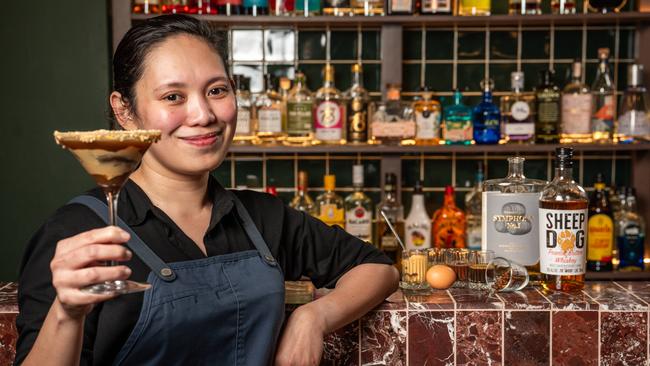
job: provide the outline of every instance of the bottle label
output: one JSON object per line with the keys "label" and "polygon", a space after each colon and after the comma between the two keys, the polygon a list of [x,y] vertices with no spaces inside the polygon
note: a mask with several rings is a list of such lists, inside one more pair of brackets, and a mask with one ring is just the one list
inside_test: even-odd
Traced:
{"label": "bottle label", "polygon": [[336,204],[324,204],[320,206],[319,219],[325,223],[331,226],[335,225],[344,226],[345,222],[344,216],[344,212],[343,208],[339,208]]}
{"label": "bottle label", "polygon": [[589,218],[588,222],[587,249],[588,250],[587,257],[588,261],[595,261],[610,262],[612,259],[612,255],[614,235],[613,219],[609,216],[604,214],[596,214]]}
{"label": "bottle label", "polygon": [[[528,137],[534,135],[535,131],[535,126],[533,122],[529,123],[528,122],[520,123],[516,123],[510,122],[505,124],[504,131],[507,136],[522,136]],[[516,137],[511,139],[517,139]]]}
{"label": "bottle label", "polygon": [[416,125],[416,139],[430,139],[439,138],[440,132],[440,113],[437,111],[424,111],[415,113]]}
{"label": "bottle label", "polygon": [[559,103],[556,101],[540,101],[538,104],[537,119],[539,123],[549,124],[553,124],[559,121]]}
{"label": "bottle label", "polygon": [[282,115],[280,110],[274,109],[259,109],[258,112],[259,127],[259,132],[272,133],[278,133],[282,132]]}
{"label": "bottle label", "polygon": [[367,103],[360,98],[355,98],[350,101],[348,129],[349,128],[348,137],[350,141],[359,142],[365,142],[367,139]]}
{"label": "bottle label", "polygon": [[346,216],[345,229],[348,233],[357,237],[362,240],[369,242],[371,241],[372,223],[372,217],[371,212],[360,206],[357,206],[347,211],[345,215]]}
{"label": "bottle label", "polygon": [[614,95],[606,95],[604,96],[600,96],[602,103],[596,103],[596,110],[592,118],[592,132],[611,132],[613,128],[614,112]]}
{"label": "bottle label", "polygon": [[450,121],[448,120],[444,122],[443,131],[444,136],[443,137],[445,140],[454,142],[467,141],[471,140],[473,137],[473,128],[471,120],[465,121]]}
{"label": "bottle label", "polygon": [[390,10],[394,12],[411,12],[412,6],[412,1],[410,0],[392,0],[388,3],[390,4]]}
{"label": "bottle label", "polygon": [[526,266],[534,265],[539,262],[538,236],[539,232],[539,193],[516,193],[482,192],[482,236],[487,250],[493,250],[496,256],[507,258]]}
{"label": "bottle label", "polygon": [[312,102],[287,102],[287,132],[290,134],[306,134],[312,131]]}
{"label": "bottle label", "polygon": [[566,134],[587,134],[591,133],[591,122],[592,96],[589,94],[565,94],[562,98],[562,132]]}
{"label": "bottle label", "polygon": [[430,222],[423,223],[423,222],[416,223],[412,223],[406,222],[406,233],[405,237],[406,241],[405,245],[407,250],[416,249],[425,249],[431,247],[431,226]]}
{"label": "bottle label", "polygon": [[246,109],[240,108],[238,110],[236,125],[236,135],[247,135],[251,133],[250,124],[250,110]]}
{"label": "bottle label", "polygon": [[648,115],[645,111],[634,110],[630,110],[623,114],[619,117],[618,126],[618,133],[623,135],[632,136],[641,136],[645,135],[650,134],[650,121]]}
{"label": "bottle label", "polygon": [[517,121],[523,121],[527,119],[529,117],[530,113],[530,108],[529,104],[523,101],[518,101],[514,103],[513,103],[510,109],[510,113],[512,118]]}
{"label": "bottle label", "polygon": [[314,115],[315,135],[318,140],[329,141],[335,141],[343,139],[343,119],[345,114],[341,105],[333,101],[322,101],[315,110]]}
{"label": "bottle label", "polygon": [[541,223],[539,240],[540,258],[540,271],[545,274],[562,276],[581,275],[585,273],[586,257],[586,232],[588,209],[576,210],[556,210],[539,208],[539,214]]}
{"label": "bottle label", "polygon": [[388,137],[389,138],[404,138],[402,139],[412,138],[415,136],[416,128],[415,122],[411,121],[387,122],[380,122],[374,121],[371,125],[372,136],[376,138]]}

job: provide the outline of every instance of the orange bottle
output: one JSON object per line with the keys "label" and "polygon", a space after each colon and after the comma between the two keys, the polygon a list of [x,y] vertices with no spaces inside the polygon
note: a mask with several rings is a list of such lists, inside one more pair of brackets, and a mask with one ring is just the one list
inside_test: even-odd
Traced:
{"label": "orange bottle", "polygon": [[446,186],[443,206],[434,213],[432,220],[432,244],[437,248],[466,248],[466,218],[464,212],[456,206],[453,186]]}

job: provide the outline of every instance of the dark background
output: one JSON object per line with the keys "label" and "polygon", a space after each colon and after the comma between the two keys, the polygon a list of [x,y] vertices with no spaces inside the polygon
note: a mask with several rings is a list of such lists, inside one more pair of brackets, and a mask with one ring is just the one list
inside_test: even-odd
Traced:
{"label": "dark background", "polygon": [[94,129],[107,127],[107,98],[110,82],[110,27],[107,0],[76,0],[54,1],[32,0],[28,1],[3,1],[0,25],[0,121],[2,125],[0,136],[0,165],[2,169],[0,192],[0,230],[2,237],[0,244],[0,281],[16,280],[23,250],[30,237],[55,209],[71,198],[94,185],[75,159],[55,144],[52,134],[53,130]]}

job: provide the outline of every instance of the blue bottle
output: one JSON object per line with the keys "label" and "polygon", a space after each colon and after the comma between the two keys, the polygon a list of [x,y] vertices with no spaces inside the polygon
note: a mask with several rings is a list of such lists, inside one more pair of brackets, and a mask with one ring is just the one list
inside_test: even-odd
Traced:
{"label": "blue bottle", "polygon": [[261,15],[268,15],[269,13],[268,0],[244,0],[243,3],[244,13],[248,15],[258,16]]}
{"label": "blue bottle", "polygon": [[491,79],[480,82],[483,89],[482,101],[475,107],[472,114],[473,130],[473,136],[476,144],[497,144],[500,139],[500,109],[493,103],[491,90],[493,83]]}

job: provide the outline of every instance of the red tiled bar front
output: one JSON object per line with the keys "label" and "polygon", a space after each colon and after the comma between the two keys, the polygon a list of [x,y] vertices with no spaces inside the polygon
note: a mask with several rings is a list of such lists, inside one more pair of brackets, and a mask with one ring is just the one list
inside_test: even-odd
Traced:
{"label": "red tiled bar front", "polygon": [[[429,295],[404,295],[399,292],[394,294],[384,303],[361,319],[326,337],[322,365],[538,365],[645,365],[650,359],[648,320],[650,309],[650,282],[590,282],[582,293],[573,295],[559,293],[547,294],[535,289],[528,289],[522,292],[490,296],[473,290],[455,289],[435,292]],[[16,285],[0,282],[0,365],[10,364],[15,352]]]}

